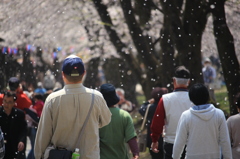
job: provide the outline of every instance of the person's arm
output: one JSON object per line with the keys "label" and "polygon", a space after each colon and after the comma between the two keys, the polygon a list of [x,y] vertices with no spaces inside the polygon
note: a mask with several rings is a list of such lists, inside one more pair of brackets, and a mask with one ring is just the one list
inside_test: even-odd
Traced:
{"label": "person's arm", "polygon": [[139,157],[139,150],[136,137],[135,137],[131,139],[127,142],[133,155],[133,158],[131,159],[138,159]]}
{"label": "person's arm", "polygon": [[187,124],[186,115],[184,114],[182,114],[178,123],[178,124],[176,132],[176,137],[174,142],[173,151],[173,156],[172,154],[173,159],[180,159],[182,153],[185,146],[187,142],[188,130]]}
{"label": "person's arm", "polygon": [[0,105],[2,106],[4,94],[0,94]]}
{"label": "person's arm", "polygon": [[48,147],[51,140],[53,134],[52,129],[53,131],[52,124],[52,119],[51,115],[52,111],[50,107],[51,107],[51,101],[47,101],[49,100],[47,99],[44,107],[43,110],[42,116],[41,116],[37,131],[35,142],[34,151],[35,157],[36,159],[40,159],[43,158],[44,153],[47,147]]}
{"label": "person's arm", "polygon": [[5,154],[5,149],[4,138],[0,127],[0,159],[3,159]]}
{"label": "person's arm", "polygon": [[127,106],[127,110],[125,111],[132,112],[134,108],[134,105],[132,104],[133,103],[128,100],[126,100],[125,103]]}
{"label": "person's arm", "polygon": [[32,102],[24,92],[21,96],[23,96],[17,100],[21,100],[22,101],[18,103],[22,103],[20,104],[24,107],[22,108],[29,108],[32,104]]}
{"label": "person's arm", "polygon": [[19,111],[17,115],[18,115],[19,118],[18,119],[17,124],[19,124],[21,128],[18,133],[19,135],[18,140],[19,138],[19,142],[23,142],[23,144],[26,140],[27,136],[27,123],[25,119],[25,115],[23,111],[21,110],[17,110]]}
{"label": "person's arm", "polygon": [[[111,120],[111,115],[112,115],[103,97],[101,98],[100,96],[97,100],[99,107],[99,112],[100,110],[99,117],[99,128],[103,127],[104,126],[109,124]],[[94,103],[96,101],[95,99]],[[97,96],[96,94],[95,96]],[[96,97],[95,98],[96,100]]]}
{"label": "person's arm", "polygon": [[131,159],[138,159],[139,157],[139,150],[136,137],[137,137],[136,131],[135,130],[133,121],[131,115],[127,112],[125,112],[123,123],[124,125],[124,135],[126,143],[128,143],[129,146],[133,155],[133,158]]}
{"label": "person's arm", "polygon": [[43,101],[38,100],[40,101],[36,102],[34,106],[32,107],[36,110],[38,117],[40,117],[43,109],[44,104]]}
{"label": "person's arm", "polygon": [[163,131],[163,126],[166,124],[164,123],[165,117],[165,111],[162,97],[159,102],[153,118],[152,120],[151,129],[152,134],[151,135],[152,142],[151,147],[153,152],[157,153],[159,152],[158,147],[159,143],[158,142],[159,138]]}
{"label": "person's arm", "polygon": [[229,132],[230,141],[232,144],[233,140],[232,133],[231,118],[228,118],[227,123],[228,130]]}
{"label": "person's arm", "polygon": [[[165,111],[162,97],[159,102],[156,110],[154,114],[154,116],[152,120],[151,129],[152,134],[151,135],[152,141],[153,143],[157,143],[159,138],[162,133],[163,129],[163,126],[166,124],[164,123],[165,117]],[[156,144],[154,145],[159,145],[157,144]]]}
{"label": "person's arm", "polygon": [[38,123],[39,121],[39,119],[37,113],[36,113],[33,111],[32,110],[34,109],[24,108],[24,110],[26,113],[26,115],[30,116],[35,123]]}
{"label": "person's arm", "polygon": [[224,113],[220,110],[220,118],[221,122],[220,120],[219,131],[219,143],[221,147],[223,157],[225,158],[223,159],[232,159],[232,154],[230,141],[229,134],[225,118]]}

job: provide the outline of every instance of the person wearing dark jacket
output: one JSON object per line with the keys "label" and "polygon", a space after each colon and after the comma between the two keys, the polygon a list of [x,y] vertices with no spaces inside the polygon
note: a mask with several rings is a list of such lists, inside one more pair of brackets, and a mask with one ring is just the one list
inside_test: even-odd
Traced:
{"label": "person wearing dark jacket", "polygon": [[2,131],[4,135],[5,150],[5,154],[4,159],[9,159],[18,158],[23,154],[18,152],[22,151],[25,147],[24,141],[26,140],[27,132],[27,124],[25,120],[25,115],[23,111],[15,107],[14,107],[16,103],[17,98],[15,93],[10,92],[5,92],[3,98],[3,103],[1,107],[0,108],[0,124]]}
{"label": "person wearing dark jacket", "polygon": [[160,151],[157,153],[152,152],[151,147],[152,140],[151,139],[151,132],[150,128],[152,120],[153,117],[159,101],[163,94],[164,94],[168,93],[168,89],[164,87],[157,87],[152,90],[151,95],[152,98],[150,99],[141,106],[139,110],[139,113],[143,116],[145,115],[148,105],[150,104],[149,110],[147,116],[147,123],[146,121],[147,129],[147,146],[152,157],[152,159],[163,159],[163,139],[161,136],[158,141],[159,145],[158,147]]}

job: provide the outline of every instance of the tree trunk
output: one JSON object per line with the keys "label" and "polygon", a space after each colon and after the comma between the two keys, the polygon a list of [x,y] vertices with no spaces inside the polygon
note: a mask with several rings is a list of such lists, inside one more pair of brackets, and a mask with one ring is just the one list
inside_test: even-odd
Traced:
{"label": "tree trunk", "polygon": [[54,58],[52,70],[53,70],[53,73],[55,77],[56,81],[62,83],[63,82],[62,79],[61,68],[61,64],[58,59],[58,57]]}
{"label": "tree trunk", "polygon": [[31,85],[35,85],[36,83],[36,78],[33,72],[33,67],[32,63],[30,59],[30,51],[29,51],[24,48],[23,49],[23,58],[22,69],[20,78],[21,80],[26,82],[27,85],[25,86],[27,87]]}
{"label": "tree trunk", "polygon": [[169,28],[170,24],[169,23],[168,24],[169,20],[167,15],[164,15],[164,21],[163,26],[160,33],[160,44],[162,51],[160,54],[160,62],[162,66],[162,71],[160,71],[165,73],[161,75],[163,76],[161,79],[163,88],[164,87],[168,87],[170,92],[171,91],[173,90],[172,78],[174,74],[174,71],[176,64],[174,57],[174,52],[175,54],[174,47],[174,46]]}
{"label": "tree trunk", "polygon": [[[124,51],[127,47],[121,40],[116,32],[112,27],[113,25],[111,19],[107,10],[107,7],[103,4],[101,0],[94,0],[94,4],[96,9],[97,9],[99,15],[104,24],[109,24],[104,26],[108,34],[111,41],[116,49],[116,50],[120,55],[128,64],[132,72],[136,78],[137,82],[138,82],[141,84],[146,97],[148,98],[150,96],[151,88],[153,87],[149,86],[152,82],[150,77],[146,78],[142,77],[143,73],[142,68],[141,70],[141,65],[132,54],[133,53],[127,53]],[[150,52],[145,52],[143,53],[147,54]]]}
{"label": "tree trunk", "polygon": [[238,113],[236,107],[234,103],[234,98],[237,93],[240,92],[240,73],[239,64],[236,56],[233,37],[228,27],[226,22],[224,5],[225,1],[223,0],[214,0],[210,2],[216,7],[212,10],[213,20],[214,30],[214,34],[220,59],[227,88],[230,106],[230,114],[233,115]]}
{"label": "tree trunk", "polygon": [[203,83],[202,71],[201,56],[201,43],[203,31],[205,27],[206,23],[206,18],[207,14],[204,9],[198,9],[199,6],[203,7],[202,4],[198,1],[193,2],[189,0],[186,1],[184,14],[182,20],[180,11],[182,7],[180,1],[161,1],[164,13],[167,17],[171,34],[172,39],[175,45],[174,45],[177,51],[176,62],[177,65],[184,65],[191,71],[193,83],[198,82]]}
{"label": "tree trunk", "polygon": [[188,43],[185,50],[185,53],[182,53],[182,55],[185,55],[185,59],[181,60],[186,62],[187,63],[186,65],[189,69],[192,75],[193,83],[197,82],[202,83],[203,83],[202,69],[202,55],[201,48],[202,36],[206,26],[207,21],[207,17],[208,11],[203,1],[196,0],[192,1],[193,0],[187,0],[185,6],[185,10],[183,16],[183,27]]}
{"label": "tree trunk", "polygon": [[133,103],[137,105],[138,105],[136,98],[136,94],[135,90],[137,82],[137,80],[130,69],[128,65],[125,61],[119,58],[112,58],[110,59],[106,59],[106,61],[103,66],[103,67],[105,74],[106,82],[109,83],[113,84],[116,88],[122,88],[125,92],[125,97]]}
{"label": "tree trunk", "polygon": [[[153,46],[151,45],[151,41],[146,38],[150,37],[148,35],[144,36],[142,29],[141,29],[139,24],[136,19],[134,11],[132,7],[131,0],[123,0],[119,2],[121,3],[121,5],[129,32],[129,34],[131,37],[135,47],[137,49],[139,61],[143,62],[144,64],[145,71],[146,75],[145,81],[142,83],[145,83],[144,88],[145,89],[146,89],[148,94],[150,94],[152,88],[159,82],[155,79],[157,78],[156,73],[158,65],[160,67],[158,60],[155,58],[154,54],[155,54]],[[147,95],[149,99],[150,95]]]}
{"label": "tree trunk", "polygon": [[8,51],[4,53],[1,53],[0,58],[0,64],[3,64],[0,67],[0,78],[1,76],[0,89],[1,91],[7,88],[5,87],[8,85],[8,81],[10,77],[14,77],[15,76],[19,73],[22,71],[20,71],[22,66],[18,63],[16,59],[12,53],[8,53]]}
{"label": "tree trunk", "polygon": [[[0,68],[0,75],[1,79],[0,86],[0,91],[3,91],[6,87],[6,81],[7,81],[5,73],[5,65],[4,67],[5,59],[5,54],[1,53],[0,54],[0,65],[1,63]],[[3,50],[3,48],[0,49]]]}
{"label": "tree trunk", "polygon": [[100,80],[98,76],[98,68],[100,60],[100,57],[96,57],[98,58],[92,58],[88,63],[86,67],[86,73],[87,73],[85,78],[84,83],[85,86],[90,88],[95,89],[99,87],[101,83],[100,84]]}

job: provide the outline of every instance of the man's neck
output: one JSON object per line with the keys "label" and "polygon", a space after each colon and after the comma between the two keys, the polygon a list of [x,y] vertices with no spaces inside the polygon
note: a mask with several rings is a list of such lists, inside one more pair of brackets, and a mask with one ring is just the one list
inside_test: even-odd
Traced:
{"label": "man's neck", "polygon": [[6,113],[8,117],[11,113],[12,109],[10,110],[5,110],[4,108],[5,115]]}
{"label": "man's neck", "polygon": [[83,82],[81,81],[77,82],[77,83],[66,81],[65,82],[66,86],[68,84],[81,84]]}
{"label": "man's neck", "polygon": [[185,85],[178,85],[174,86],[174,89],[187,89],[189,88]]}

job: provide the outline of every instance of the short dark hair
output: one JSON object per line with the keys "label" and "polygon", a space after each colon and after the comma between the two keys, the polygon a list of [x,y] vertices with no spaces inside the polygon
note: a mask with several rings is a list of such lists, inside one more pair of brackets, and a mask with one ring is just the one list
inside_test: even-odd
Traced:
{"label": "short dark hair", "polygon": [[240,108],[240,92],[238,92],[235,96],[234,103],[238,108],[239,110]]}
{"label": "short dark hair", "polygon": [[35,94],[34,97],[35,98],[39,100],[43,100],[43,95],[39,94]]}
{"label": "short dark hair", "polygon": [[8,97],[13,97],[13,100],[16,101],[17,99],[16,93],[15,93],[8,91],[6,92],[4,92],[4,98],[5,96]]}
{"label": "short dark hair", "polygon": [[209,99],[209,93],[207,88],[204,84],[198,83],[193,85],[192,85],[189,90],[189,97],[192,102],[196,105],[202,105],[208,103]]}
{"label": "short dark hair", "polygon": [[16,77],[11,77],[8,82],[9,88],[11,91],[16,91],[16,90],[19,86],[20,82],[18,78]]}

